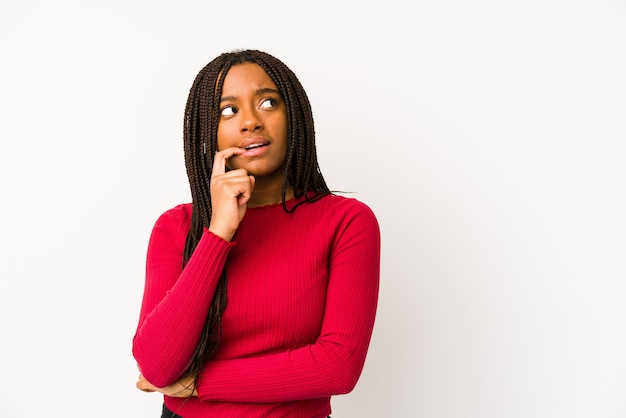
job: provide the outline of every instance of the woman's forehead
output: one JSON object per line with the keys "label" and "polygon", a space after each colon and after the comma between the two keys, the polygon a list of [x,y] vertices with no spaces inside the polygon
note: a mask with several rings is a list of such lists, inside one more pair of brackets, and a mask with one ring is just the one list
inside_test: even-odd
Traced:
{"label": "woman's forehead", "polygon": [[225,77],[222,89],[222,95],[235,95],[257,90],[267,88],[278,90],[277,86],[272,79],[261,66],[255,63],[247,63],[233,65],[228,71]]}

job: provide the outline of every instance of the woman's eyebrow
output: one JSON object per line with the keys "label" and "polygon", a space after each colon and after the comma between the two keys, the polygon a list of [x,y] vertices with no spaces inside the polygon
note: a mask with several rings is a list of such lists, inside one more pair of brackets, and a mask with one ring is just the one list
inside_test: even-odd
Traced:
{"label": "woman's eyebrow", "polygon": [[255,91],[256,95],[261,95],[269,93],[280,95],[280,93],[278,90],[271,88],[262,88]]}
{"label": "woman's eyebrow", "polygon": [[[257,96],[266,94],[270,93],[272,94],[276,94],[282,97],[282,96],[278,90],[271,88],[260,88],[255,91],[255,95]],[[232,101],[236,100],[236,96],[224,96],[220,98],[220,103],[226,101]]]}

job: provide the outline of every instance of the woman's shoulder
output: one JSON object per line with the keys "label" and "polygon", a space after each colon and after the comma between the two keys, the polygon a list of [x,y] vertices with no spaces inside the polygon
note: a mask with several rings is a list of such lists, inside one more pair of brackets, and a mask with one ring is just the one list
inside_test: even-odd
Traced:
{"label": "woman's shoulder", "polygon": [[353,197],[332,194],[323,197],[318,201],[311,205],[311,209],[315,216],[328,219],[333,219],[338,223],[350,223],[356,220],[363,221],[373,227],[378,227],[378,222],[376,216],[371,208],[364,202]]}
{"label": "woman's shoulder", "polygon": [[192,203],[181,203],[167,210],[160,215],[157,220],[155,226],[170,230],[180,228],[184,230],[188,230],[191,223],[192,211]]}
{"label": "woman's shoulder", "polygon": [[331,194],[320,199],[320,203],[323,203],[327,209],[331,208],[335,210],[340,210],[349,212],[358,213],[363,212],[368,213],[374,216],[374,214],[372,210],[367,204],[356,198],[341,195]]}

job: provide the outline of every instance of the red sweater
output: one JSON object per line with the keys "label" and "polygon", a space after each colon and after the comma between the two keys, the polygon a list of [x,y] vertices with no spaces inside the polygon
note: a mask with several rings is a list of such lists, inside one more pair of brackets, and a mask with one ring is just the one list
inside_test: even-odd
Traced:
{"label": "red sweater", "polygon": [[205,365],[197,386],[198,397],[192,397],[179,409],[184,399],[165,397],[165,406],[185,418],[206,417],[325,417],[331,413],[330,395],[348,393],[354,388],[362,370],[373,328],[378,296],[380,252],[380,236],[376,218],[369,208],[358,200],[335,196],[327,196],[314,203],[304,203],[292,213],[285,212],[280,204],[248,209],[231,243],[206,230],[185,269],[181,271],[183,250],[191,219],[191,204],[180,205],[164,213],[155,224],[148,247],[145,288],[138,327],[133,342],[133,353],[145,378],[157,387],[165,387],[181,377],[197,344],[220,274],[226,267],[227,281],[227,305],[222,318],[221,344],[214,357]]}

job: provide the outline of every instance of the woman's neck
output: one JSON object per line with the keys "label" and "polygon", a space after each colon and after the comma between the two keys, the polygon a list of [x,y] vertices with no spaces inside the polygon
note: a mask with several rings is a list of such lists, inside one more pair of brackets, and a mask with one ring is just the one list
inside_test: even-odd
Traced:
{"label": "woman's neck", "polygon": [[[247,207],[257,207],[275,204],[282,202],[282,182],[264,182],[263,179],[258,179],[255,183],[254,189],[251,195],[250,199],[247,203]],[[294,196],[294,192],[293,187],[289,186],[288,185],[285,196],[285,200],[291,200]]]}

